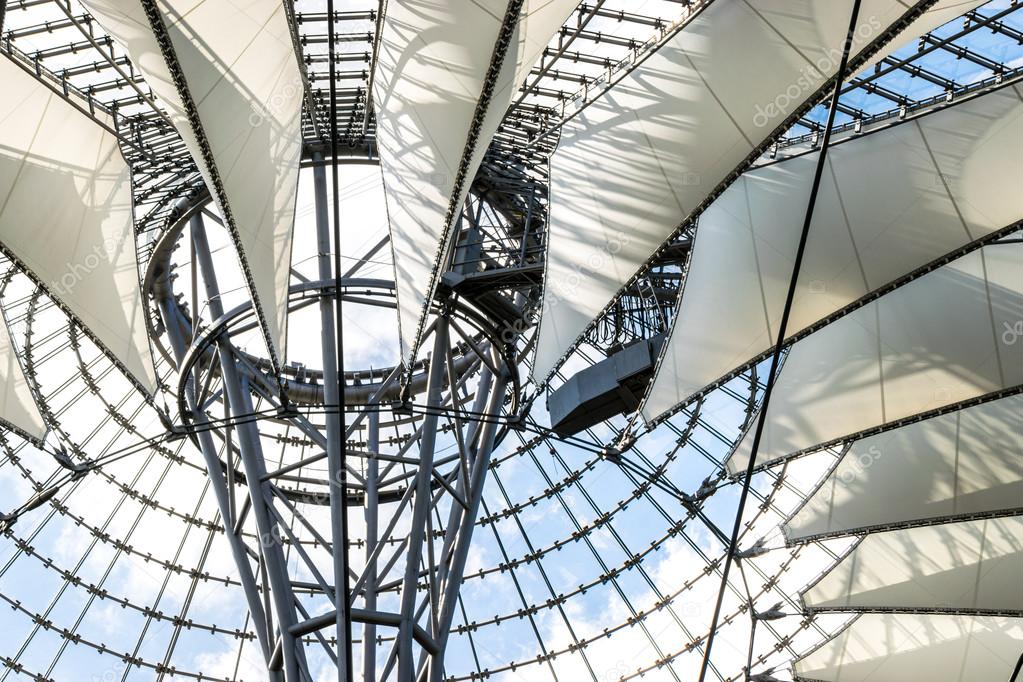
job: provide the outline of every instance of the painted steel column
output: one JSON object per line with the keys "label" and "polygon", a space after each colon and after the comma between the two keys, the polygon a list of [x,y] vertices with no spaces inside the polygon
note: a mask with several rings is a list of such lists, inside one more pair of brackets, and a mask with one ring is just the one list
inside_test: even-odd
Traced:
{"label": "painted steel column", "polygon": [[[269,662],[273,647],[266,625],[266,616],[246,550],[240,537],[234,531],[232,510],[226,481],[210,430],[210,423],[205,412],[198,409],[193,382],[191,391],[186,391],[186,399],[193,414],[194,434],[197,438],[217,504],[225,534],[232,554],[250,613],[252,622],[265,662]],[[176,318],[179,314],[175,303],[167,297],[159,302],[174,355],[179,364],[185,354],[188,345]],[[283,679],[279,670],[270,673],[274,682]]]}
{"label": "painted steel column", "polygon": [[[444,584],[449,570],[444,558],[449,556],[451,548],[457,539],[461,516],[464,511],[460,505],[452,504],[449,511],[444,540],[441,552],[442,561],[438,568],[438,584]],[[483,414],[491,398],[491,390],[493,376],[488,367],[484,366],[481,371],[472,408],[472,414]],[[480,449],[473,446],[476,442],[477,432],[481,422],[475,419],[470,424],[463,441],[467,451],[463,455],[465,461],[469,461],[470,456]],[[471,496],[471,492],[465,489],[471,487],[471,483],[468,479],[470,472],[465,472],[464,476],[459,476],[456,485],[456,491],[467,501]]]}
{"label": "painted steel column", "polygon": [[486,412],[491,418],[483,426],[470,480],[468,507],[461,516],[461,521],[454,547],[451,566],[448,572],[439,606],[441,610],[435,635],[439,652],[433,659],[429,676],[430,682],[442,682],[445,650],[463,577],[464,571],[481,502],[483,490],[497,431],[496,418],[500,413],[508,376],[502,375],[495,379]]}
{"label": "painted steel column", "polygon": [[[365,609],[372,612],[377,610],[377,578],[375,565],[369,568],[369,562],[376,550],[379,530],[378,488],[379,470],[379,460],[374,457],[367,460],[365,509],[367,576],[365,587]],[[372,623],[365,623],[363,633],[364,682],[373,682],[376,678],[376,625]],[[370,453],[378,453],[380,445],[379,432],[379,412],[373,408],[368,415],[368,429],[367,448]]]}
{"label": "painted steel column", "polygon": [[[232,415],[241,421],[236,425],[242,462],[248,485],[252,511],[260,539],[260,545],[281,639],[285,677],[286,682],[301,682],[300,669],[308,675],[308,669],[300,640],[290,633],[290,629],[295,623],[295,601],[279,534],[268,510],[269,484],[262,481],[267,472],[257,427],[249,418],[253,411],[248,381],[239,374],[232,350],[225,333],[218,341],[222,378],[230,403]],[[214,320],[224,315],[216,274],[201,213],[197,213],[191,220],[191,232],[196,255],[204,281],[209,309]]]}
{"label": "painted steel column", "polygon": [[[340,380],[337,364],[337,346],[333,296],[322,295],[319,300],[321,324],[321,348],[325,412],[330,513],[336,635],[338,643],[338,681],[345,682],[348,678],[346,666],[350,658],[342,648],[352,646],[346,635],[346,620],[349,616],[347,585],[348,550],[342,530],[346,506],[342,497],[347,491],[342,489],[341,460],[342,441]],[[327,198],[326,174],[321,155],[315,154],[313,171],[315,212],[318,250],[318,271],[320,280],[324,282],[332,280],[330,225]],[[331,288],[332,293],[340,294]]]}
{"label": "painted steel column", "polygon": [[413,514],[410,531],[406,568],[401,591],[400,622],[397,644],[398,658],[398,682],[413,682],[416,668],[412,652],[413,630],[415,623],[416,598],[423,543],[433,539],[426,537],[426,521],[432,505],[431,483],[438,416],[437,409],[442,405],[445,360],[448,341],[448,319],[440,315],[436,321],[434,344],[430,361],[427,389],[427,412],[423,418],[419,469],[417,473]]}

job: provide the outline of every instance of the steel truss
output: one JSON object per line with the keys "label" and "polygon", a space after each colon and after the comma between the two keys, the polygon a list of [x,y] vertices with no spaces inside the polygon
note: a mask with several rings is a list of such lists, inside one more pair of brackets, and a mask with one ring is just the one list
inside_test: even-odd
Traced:
{"label": "steel truss", "polygon": [[[326,180],[323,163],[314,167],[320,281],[303,284],[298,294],[318,298],[321,324],[322,383],[290,379],[282,397],[279,385],[255,359],[239,351],[230,338],[244,312],[224,310],[201,209],[187,218],[194,259],[193,285],[201,279],[212,323],[208,329],[197,328],[178,303],[167,278],[156,285],[163,321],[178,364],[181,417],[202,452],[265,661],[277,680],[313,679],[302,640],[314,637],[346,680],[343,628],[345,617],[362,626],[362,658],[364,679],[443,680],[443,655],[454,617],[471,540],[477,523],[487,469],[499,432],[508,388],[518,385],[500,339],[471,328],[483,320],[477,315],[469,319],[452,304],[438,305],[428,331],[433,351],[422,363],[418,378],[402,389],[397,367],[368,394],[346,381],[346,405],[359,404],[339,419],[339,391]],[[283,466],[269,466],[254,403],[258,401],[313,442],[318,453]],[[355,544],[341,549],[339,516],[347,505],[362,510],[366,527],[364,552]],[[330,509],[329,536],[305,515],[306,507],[326,504]],[[381,445],[381,422],[406,430],[393,453]],[[313,577],[312,583],[296,583],[287,550]],[[259,545],[239,534],[248,514],[255,522]],[[232,482],[244,481],[249,495],[241,507],[231,493]],[[235,423],[226,429],[216,426],[211,412],[222,409]],[[325,478],[306,473],[307,468],[324,459],[329,463]],[[218,457],[214,437],[223,439],[231,453],[226,462]],[[343,566],[349,566],[350,600],[342,599]],[[351,484],[339,485],[342,447]],[[456,449],[442,456],[437,452],[439,435]],[[313,489],[299,492],[291,487],[296,474]],[[299,535],[312,535],[315,547],[307,550]],[[323,414],[324,424],[313,423],[312,413]]]}

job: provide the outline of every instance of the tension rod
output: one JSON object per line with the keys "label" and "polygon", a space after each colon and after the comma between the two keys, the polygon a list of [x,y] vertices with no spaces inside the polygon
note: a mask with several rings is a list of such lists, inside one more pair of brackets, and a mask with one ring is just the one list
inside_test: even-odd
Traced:
{"label": "tension rod", "polygon": [[702,661],[699,682],[704,682],[711,660],[711,655],[730,569],[736,552],[746,504],[752,480],[769,404],[775,383],[799,275],[829,146],[858,21],[861,0],[854,0],[848,29],[838,70],[834,78],[835,84],[808,201],[777,336],[773,351],[762,404],[757,420],[749,461],[745,472],[731,536],[722,571],[720,584]]}

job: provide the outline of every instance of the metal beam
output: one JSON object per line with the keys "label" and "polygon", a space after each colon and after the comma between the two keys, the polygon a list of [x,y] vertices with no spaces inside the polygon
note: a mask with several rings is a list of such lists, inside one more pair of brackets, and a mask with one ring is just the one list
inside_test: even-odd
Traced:
{"label": "metal beam", "polygon": [[[260,549],[270,588],[271,597],[281,638],[285,678],[286,682],[301,682],[301,673],[311,679],[300,640],[290,634],[290,629],[296,622],[294,594],[289,580],[280,534],[268,508],[271,494],[269,484],[262,479],[267,472],[257,426],[248,416],[254,413],[248,377],[240,375],[232,346],[225,331],[217,343],[222,377],[230,404],[232,415],[238,422],[235,428],[238,435],[242,463],[248,485],[252,511],[260,541]],[[204,283],[210,312],[215,320],[224,314],[216,273],[205,230],[202,213],[195,213],[191,220],[191,235]]]}
{"label": "metal beam", "polygon": [[[215,496],[223,527],[242,585],[254,630],[265,660],[269,663],[271,652],[271,643],[266,624],[266,614],[262,606],[258,589],[245,546],[233,523],[233,508],[221,461],[217,455],[210,429],[210,422],[206,413],[198,409],[194,391],[188,393],[189,404],[194,414],[195,436],[204,459],[208,476]],[[160,303],[164,321],[176,358],[180,361],[188,347],[180,326],[175,319],[179,314],[177,307],[173,300],[165,297]],[[270,678],[276,682],[282,679],[278,673],[273,673]]]}
{"label": "metal beam", "polygon": [[[322,296],[319,303],[321,326],[321,355],[323,366],[323,380],[327,450],[329,504],[330,508],[334,596],[334,613],[338,644],[338,681],[343,682],[349,678],[347,667],[351,654],[346,652],[352,645],[346,634],[350,629],[347,582],[348,551],[347,540],[343,532],[346,522],[345,496],[348,492],[340,486],[344,484],[342,454],[344,436],[341,423],[341,401],[340,380],[337,363],[338,351],[335,326],[334,301],[332,297]],[[320,280],[326,282],[334,276],[331,264],[331,246],[326,175],[325,167],[318,163],[313,169],[315,211],[318,249],[318,266]]]}

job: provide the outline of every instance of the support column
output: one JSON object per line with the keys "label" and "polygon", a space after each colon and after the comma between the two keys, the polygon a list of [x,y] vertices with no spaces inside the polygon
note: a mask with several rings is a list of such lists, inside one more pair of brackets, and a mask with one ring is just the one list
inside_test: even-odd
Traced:
{"label": "support column", "polygon": [[[438,584],[443,585],[446,580],[449,566],[446,558],[450,557],[451,549],[457,538],[461,515],[464,510],[457,504],[452,504],[449,511],[441,554],[442,560],[438,570]],[[472,407],[472,414],[482,414],[486,410],[490,399],[493,374],[485,365],[481,370],[475,398]],[[478,449],[475,445],[481,421],[472,421],[463,440],[466,450],[462,455],[463,461],[471,466],[470,459]],[[456,491],[466,500],[471,499],[471,494],[468,490],[471,486],[469,479],[471,471],[466,471],[457,478]]]}
{"label": "support column", "polygon": [[[200,411],[196,401],[194,382],[191,391],[186,390],[186,399],[192,412],[196,438],[203,456],[209,480],[214,493],[225,534],[237,569],[257,639],[265,661],[269,663],[273,648],[266,624],[266,618],[255,579],[244,544],[234,528],[234,511],[230,500],[228,488],[210,429],[210,423],[205,412]],[[179,364],[187,351],[187,342],[178,323],[178,311],[174,302],[167,297],[160,302],[161,309],[174,355]],[[283,679],[280,671],[270,671],[270,680],[277,682]]]}
{"label": "support column", "polygon": [[422,555],[423,543],[433,539],[426,536],[427,516],[432,505],[431,484],[438,417],[437,410],[442,404],[444,367],[448,341],[448,322],[446,317],[440,316],[436,321],[433,351],[429,361],[429,371],[427,387],[427,412],[423,418],[419,468],[416,476],[413,515],[410,530],[406,568],[401,590],[400,623],[397,643],[398,661],[398,682],[413,682],[415,673],[415,662],[412,651],[413,631],[416,620],[416,597],[419,578],[419,565]]}
{"label": "support column", "polygon": [[[311,680],[300,640],[291,633],[291,628],[296,624],[295,602],[279,532],[267,507],[270,494],[269,484],[263,481],[267,472],[257,426],[248,417],[254,412],[247,379],[240,376],[230,343],[225,333],[218,341],[222,380],[231,406],[232,416],[239,420],[236,428],[243,467],[245,472],[251,503],[251,507],[260,541],[260,546],[281,640],[285,678],[286,682],[301,682],[300,670]],[[209,309],[213,319],[220,318],[224,313],[216,275],[201,213],[196,213],[191,222],[191,232],[196,256],[204,281]]]}
{"label": "support column", "polygon": [[463,511],[452,551],[451,565],[446,576],[440,601],[436,607],[440,612],[437,631],[435,637],[440,654],[434,657],[430,669],[429,682],[442,682],[444,653],[462,582],[473,533],[478,515],[484,486],[496,437],[497,427],[496,417],[500,414],[507,380],[503,374],[495,379],[485,413],[492,419],[483,424],[475,454],[467,496],[468,508]]}
{"label": "support column", "polygon": [[[342,462],[343,435],[341,405],[341,379],[338,372],[335,318],[333,297],[322,295],[319,301],[321,324],[321,346],[325,411],[331,528],[334,592],[335,620],[338,645],[338,682],[344,682],[348,679],[346,666],[351,657],[345,653],[353,644],[348,640],[346,623],[350,615],[349,595],[347,590],[348,550],[344,531],[347,509],[344,497],[348,492],[343,489]],[[327,282],[335,277],[331,265],[331,243],[327,196],[326,175],[321,156],[317,153],[314,157],[314,195],[318,250],[318,269],[320,281]],[[340,291],[334,291],[335,296],[340,296]]]}
{"label": "support column", "polygon": [[[375,565],[368,567],[376,550],[379,530],[378,488],[379,470],[379,461],[375,456],[367,461],[365,511],[367,576],[365,584],[365,609],[370,612],[377,611],[377,577]],[[364,674],[364,682],[374,682],[376,678],[376,624],[366,623],[363,632]],[[368,416],[368,430],[367,447],[370,453],[377,454],[380,448],[379,429],[379,411],[371,410]]]}

